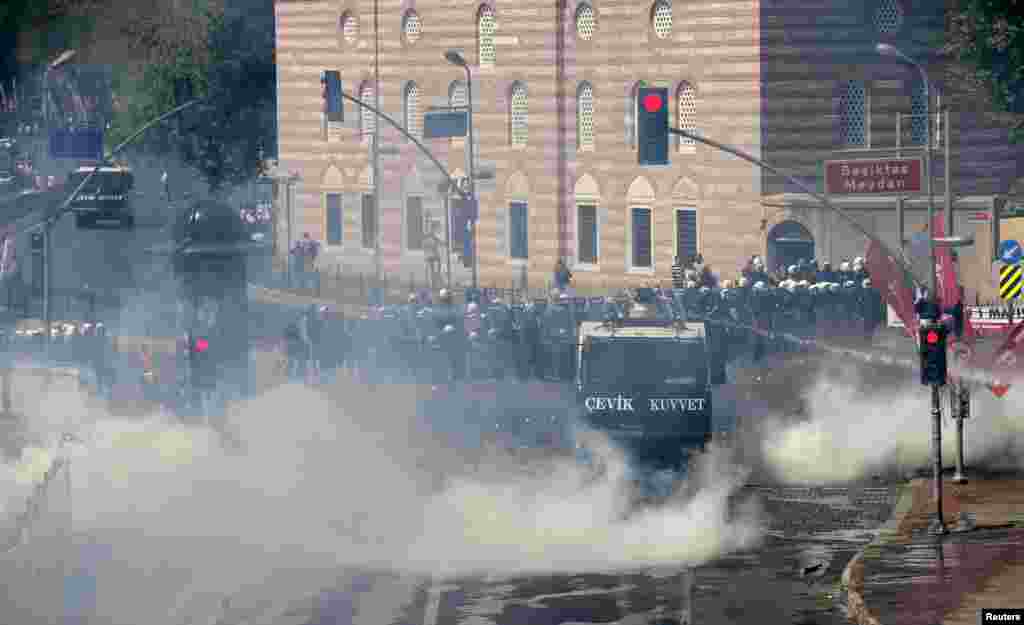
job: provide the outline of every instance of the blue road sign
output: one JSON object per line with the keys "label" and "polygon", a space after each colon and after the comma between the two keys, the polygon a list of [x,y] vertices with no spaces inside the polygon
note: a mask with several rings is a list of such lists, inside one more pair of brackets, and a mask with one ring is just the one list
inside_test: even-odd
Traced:
{"label": "blue road sign", "polygon": [[424,116],[424,138],[464,137],[467,133],[467,112],[455,110],[440,110],[436,111],[427,111]]}
{"label": "blue road sign", "polygon": [[49,155],[55,159],[92,160],[101,160],[103,156],[104,134],[102,128],[87,127],[85,128],[59,128],[52,131],[49,136]]}
{"label": "blue road sign", "polygon": [[1024,251],[1018,241],[1014,240],[1005,240],[1000,243],[999,256],[1003,263],[1010,265],[1014,265],[1021,261],[1024,256]]}

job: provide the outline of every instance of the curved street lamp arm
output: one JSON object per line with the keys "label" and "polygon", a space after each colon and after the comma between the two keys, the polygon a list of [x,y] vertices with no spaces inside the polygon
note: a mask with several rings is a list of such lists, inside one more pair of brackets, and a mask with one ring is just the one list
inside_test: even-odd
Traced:
{"label": "curved street lamp arm", "polygon": [[[111,150],[103,161],[108,161],[120,152],[150,128],[186,109],[198,103],[201,100],[194,100],[178,106],[148,122]],[[102,162],[94,167],[65,200],[56,214],[50,217],[51,220],[56,219],[63,215],[71,204],[81,191],[102,166]]]}
{"label": "curved street lamp arm", "polygon": [[801,181],[769,164],[737,148],[720,143],[691,132],[670,127],[668,132],[689,138],[726,152],[751,163],[765,170],[780,176],[815,199],[827,208],[833,211],[841,218],[866,238],[878,244],[883,252],[895,260],[907,274],[915,280],[921,286],[920,282],[904,259],[902,254],[894,254],[883,241],[866,229],[844,211],[830,203],[827,197],[817,192]]}
{"label": "curved street lamp arm", "polygon": [[469,199],[471,194],[460,189],[454,179],[445,168],[430,151],[427,147],[422,144],[419,140],[389,116],[373,106],[366,103],[361,100],[341,91],[341,96],[346,99],[356,104],[369,110],[379,117],[383,119],[407,138],[413,142],[419,150],[425,154],[432,162],[444,175],[449,182],[463,198]]}

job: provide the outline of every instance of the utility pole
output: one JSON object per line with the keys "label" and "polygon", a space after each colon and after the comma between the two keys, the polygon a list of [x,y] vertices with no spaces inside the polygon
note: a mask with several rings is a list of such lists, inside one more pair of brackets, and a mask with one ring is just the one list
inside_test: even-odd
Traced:
{"label": "utility pole", "polygon": [[[374,218],[374,248],[376,289],[380,289],[383,276],[383,264],[381,254],[381,223],[380,190],[379,143],[380,123],[375,117],[374,124],[374,131],[372,139],[372,163]],[[375,42],[374,63],[374,106],[376,110],[380,111],[380,69],[379,65],[380,47],[379,24],[379,0],[374,0],[374,38]],[[377,304],[383,304],[383,297],[380,293],[380,301],[376,301]]]}

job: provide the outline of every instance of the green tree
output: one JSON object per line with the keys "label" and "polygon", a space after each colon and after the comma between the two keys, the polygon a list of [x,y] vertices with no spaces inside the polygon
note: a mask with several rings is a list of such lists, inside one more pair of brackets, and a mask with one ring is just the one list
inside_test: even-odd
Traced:
{"label": "green tree", "polygon": [[126,105],[116,115],[109,137],[110,143],[117,143],[146,121],[194,97],[201,99],[201,103],[181,114],[180,119],[148,132],[141,149],[159,153],[174,152],[188,165],[195,167],[214,191],[239,184],[258,174],[260,164],[259,153],[261,146],[271,152],[275,134],[275,70],[273,62],[273,16],[269,11],[261,19],[250,12],[228,14],[210,11],[204,57],[191,48],[180,49],[174,57],[147,66],[139,77],[123,74],[115,87],[117,98]]}
{"label": "green tree", "polygon": [[1024,141],[1024,0],[951,0],[947,6],[945,40],[941,50],[950,62],[946,67],[947,84],[957,85],[957,93],[950,95],[989,109],[988,116],[1009,128],[1011,141]]}

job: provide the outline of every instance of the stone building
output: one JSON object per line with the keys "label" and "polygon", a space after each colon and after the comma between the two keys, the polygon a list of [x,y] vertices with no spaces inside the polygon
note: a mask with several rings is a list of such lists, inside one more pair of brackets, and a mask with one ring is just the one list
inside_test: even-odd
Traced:
{"label": "stone building", "polygon": [[[873,51],[876,41],[891,42],[913,58],[927,60],[926,36],[942,29],[942,6],[925,0],[824,1],[811,4],[797,0],[709,1],[381,0],[379,10],[379,55],[375,55],[373,0],[276,0],[277,32],[279,167],[298,174],[291,199],[294,239],[306,230],[324,243],[323,263],[350,272],[372,273],[375,267],[370,136],[380,124],[381,166],[380,263],[385,273],[403,278],[424,276],[423,222],[444,222],[445,206],[434,165],[396,131],[346,102],[346,124],[325,121],[320,80],[323,70],[338,70],[345,92],[373,102],[374,62],[380,62],[380,103],[385,113],[421,137],[424,111],[431,105],[466,103],[465,70],[444,61],[445,50],[458,49],[470,65],[477,163],[495,163],[495,184],[481,189],[477,245],[481,286],[507,286],[528,276],[530,286],[543,286],[559,256],[568,260],[579,286],[597,288],[668,281],[673,256],[699,253],[724,277],[732,276],[749,256],[763,253],[775,265],[802,257],[838,260],[863,254],[865,239],[801,191],[731,155],[674,137],[668,168],[640,167],[636,161],[636,89],[642,84],[669,88],[672,124],[738,147],[819,187],[823,160],[895,155],[895,126],[897,113],[922,112],[922,91],[914,69]],[[990,209],[1019,174],[1020,150],[1007,145],[1004,131],[985,127],[971,110],[951,114],[953,193],[960,212]],[[856,219],[896,246],[895,195],[852,200],[834,199]],[[459,176],[466,170],[465,139],[432,139],[423,141],[447,169]],[[922,143],[924,115],[904,121],[904,143]],[[907,200],[907,232],[923,219],[923,203],[918,195]],[[942,202],[942,175],[936,179],[936,202]]]}

